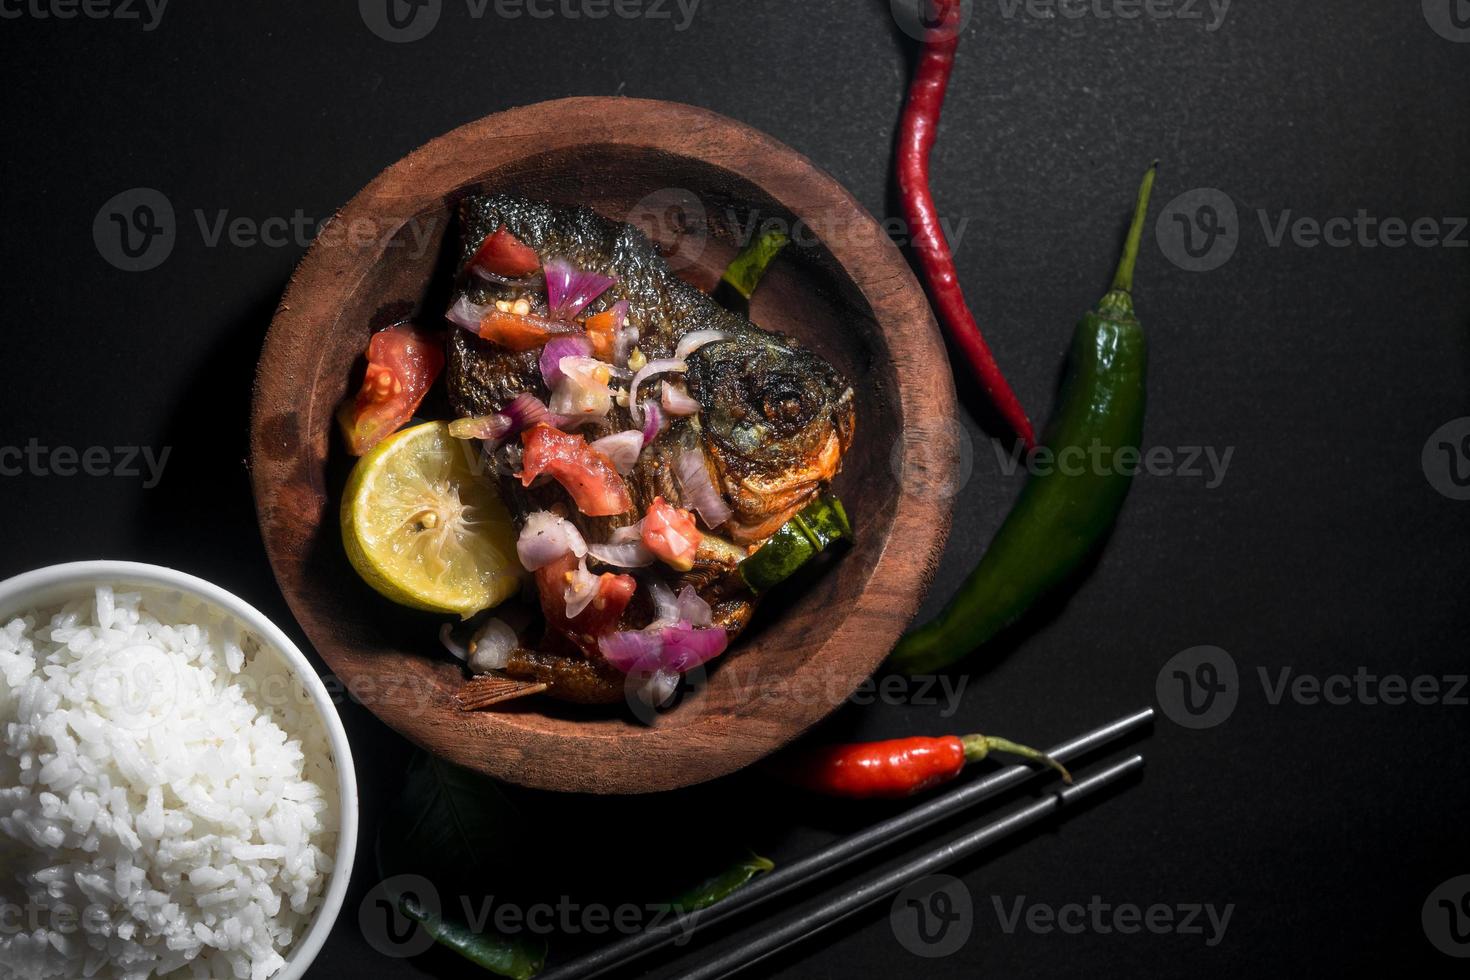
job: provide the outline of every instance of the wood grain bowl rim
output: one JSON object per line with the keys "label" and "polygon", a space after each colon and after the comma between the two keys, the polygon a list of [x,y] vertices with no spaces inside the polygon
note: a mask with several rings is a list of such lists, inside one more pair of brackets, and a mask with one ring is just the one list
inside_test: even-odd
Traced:
{"label": "wood grain bowl rim", "polygon": [[[379,718],[418,745],[472,769],[535,788],[594,793],[633,793],[669,790],[730,774],[777,750],[837,708],[880,664],[916,610],[937,567],[950,527],[949,493],[958,463],[949,453],[922,451],[955,430],[956,405],[945,349],[923,290],[900,253],[866,210],[834,179],[804,157],[765,134],[705,109],[660,101],[588,96],[517,107],[467,124],[429,142],[388,168],[354,197],[333,219],[346,229],[361,221],[392,230],[442,205],[446,196],[526,157],[593,144],[612,144],[684,157],[735,175],[756,186],[815,230],[822,215],[842,214],[864,232],[821,240],[873,311],[898,379],[896,405],[904,449],[893,522],[859,595],[838,612],[824,641],[804,658],[791,677],[821,664],[828,690],[842,697],[772,700],[761,698],[731,714],[708,714],[686,725],[546,732],[536,729],[538,714],[458,713],[446,691],[442,710],[382,699],[368,706]],[[289,510],[305,511],[313,534],[337,515],[337,501],[328,499],[324,482],[333,406],[319,406],[314,384],[325,346],[314,340],[383,256],[382,235],[371,241],[314,242],[294,274],[269,329],[258,366],[251,424],[251,476],[259,519],[270,562],[292,612],[324,661],[350,685],[353,663],[302,582],[309,568],[301,549],[287,546]],[[295,452],[281,452],[284,435],[273,419],[326,418],[315,432],[295,432]]]}

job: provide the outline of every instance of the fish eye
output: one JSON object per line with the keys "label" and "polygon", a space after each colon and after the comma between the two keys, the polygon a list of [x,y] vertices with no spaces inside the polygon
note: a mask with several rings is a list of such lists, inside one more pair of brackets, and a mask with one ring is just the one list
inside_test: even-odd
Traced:
{"label": "fish eye", "polygon": [[809,423],[819,407],[817,398],[813,398],[810,386],[803,386],[799,380],[789,376],[768,376],[758,390],[753,407],[758,408],[760,416],[773,428],[784,434],[797,430]]}

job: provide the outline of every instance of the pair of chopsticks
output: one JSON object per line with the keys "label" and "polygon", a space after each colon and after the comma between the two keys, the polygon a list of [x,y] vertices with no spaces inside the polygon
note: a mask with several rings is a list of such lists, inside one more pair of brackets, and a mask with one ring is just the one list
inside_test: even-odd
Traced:
{"label": "pair of chopsticks", "polygon": [[[708,960],[682,976],[688,980],[717,980],[749,966],[951,864],[961,860],[1143,769],[1143,757],[1135,755],[1077,779],[1074,784],[1040,800],[1022,805],[998,819],[890,870],[863,878],[836,897],[784,924],[771,927],[737,948]],[[805,885],[1046,772],[1029,766],[1014,765],[968,783],[838,841],[806,857],[768,873],[709,908],[693,914],[698,927],[709,926]],[[627,965],[693,931],[687,920],[668,922],[624,938],[538,975],[538,980],[584,980]],[[1047,754],[1065,763],[1148,726],[1155,713],[1148,707],[1050,748]]]}

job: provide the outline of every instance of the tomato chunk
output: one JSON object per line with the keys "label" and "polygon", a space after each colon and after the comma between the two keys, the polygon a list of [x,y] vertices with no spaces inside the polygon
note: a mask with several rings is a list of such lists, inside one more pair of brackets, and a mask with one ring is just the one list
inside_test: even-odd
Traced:
{"label": "tomato chunk", "polygon": [[542,422],[522,433],[524,452],[521,478],[523,485],[528,487],[541,474],[548,474],[566,489],[581,512],[589,516],[610,516],[624,513],[631,508],[632,502],[625,483],[609,459],[599,451],[592,449],[581,435],[568,434]]}
{"label": "tomato chunk", "polygon": [[505,312],[491,307],[482,319],[478,333],[481,338],[518,352],[540,348],[554,337],[577,333],[577,328],[573,325],[532,314],[520,314]]}
{"label": "tomato chunk", "polygon": [[366,351],[368,365],[362,388],[353,401],[343,403],[338,418],[351,453],[360,457],[409,421],[444,367],[445,358],[441,341],[420,333],[409,324],[399,324],[374,334]]}
{"label": "tomato chunk", "polygon": [[468,264],[468,269],[506,278],[519,278],[531,275],[540,268],[540,260],[535,251],[521,241],[506,228],[502,226],[486,238]]}
{"label": "tomato chunk", "polygon": [[691,569],[702,537],[689,511],[675,508],[658,495],[651,503],[644,520],[642,538],[645,545],[653,554],[676,570],[683,572]]}
{"label": "tomato chunk", "polygon": [[615,631],[636,590],[636,580],[629,575],[604,573],[599,576],[599,592],[581,613],[570,619],[566,616],[565,591],[571,577],[578,567],[578,560],[569,552],[561,558],[548,564],[535,573],[543,613],[549,626],[567,635],[577,646],[590,655],[596,651],[596,637]]}
{"label": "tomato chunk", "polygon": [[602,361],[613,361],[616,336],[622,318],[616,309],[610,309],[585,318],[584,324],[586,335],[592,346],[592,355]]}

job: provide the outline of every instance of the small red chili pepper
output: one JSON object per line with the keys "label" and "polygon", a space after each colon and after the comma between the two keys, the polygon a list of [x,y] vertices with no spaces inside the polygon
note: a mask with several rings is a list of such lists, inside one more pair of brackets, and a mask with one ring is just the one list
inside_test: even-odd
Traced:
{"label": "small red chili pepper", "polygon": [[778,772],[788,781],[803,788],[826,795],[849,798],[901,798],[911,796],[956,778],[967,763],[985,759],[992,751],[1008,753],[1055,768],[1069,785],[1073,778],[1063,765],[1040,751],[1002,739],[975,734],[963,736],[915,737],[867,743],[828,746],[795,753],[778,763]]}
{"label": "small red chili pepper", "polygon": [[897,165],[900,196],[910,228],[912,247],[926,280],[937,311],[952,340],[964,354],[998,412],[1028,449],[1035,448],[1035,436],[1032,424],[999,367],[964,298],[953,257],[938,218],[929,183],[929,155],[935,141],[943,103],[958,47],[962,0],[918,0],[931,6],[921,51],[900,124]]}

